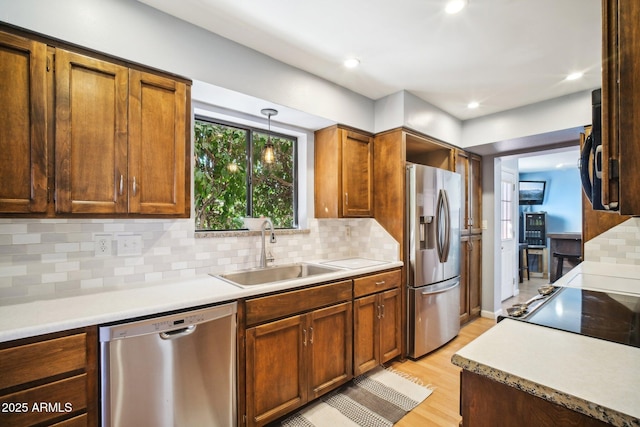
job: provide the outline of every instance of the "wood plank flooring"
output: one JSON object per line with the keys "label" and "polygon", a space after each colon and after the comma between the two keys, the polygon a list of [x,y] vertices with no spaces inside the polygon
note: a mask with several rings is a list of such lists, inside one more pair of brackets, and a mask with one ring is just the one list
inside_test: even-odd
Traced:
{"label": "wood plank flooring", "polygon": [[439,349],[416,361],[410,360],[395,362],[390,365],[394,369],[421,379],[423,383],[431,385],[435,390],[426,400],[400,420],[395,426],[400,427],[432,426],[447,427],[459,427],[461,417],[459,413],[460,385],[460,369],[449,361],[455,352],[495,325],[494,319],[479,318],[463,326],[458,336],[446,345]]}

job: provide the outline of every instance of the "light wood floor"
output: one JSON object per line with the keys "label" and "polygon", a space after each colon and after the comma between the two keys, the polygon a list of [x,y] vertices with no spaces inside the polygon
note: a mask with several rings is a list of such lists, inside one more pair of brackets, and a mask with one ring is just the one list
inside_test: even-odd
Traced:
{"label": "light wood floor", "polygon": [[426,400],[400,420],[395,426],[399,427],[434,426],[445,427],[458,427],[461,420],[459,413],[460,377],[460,369],[449,361],[455,352],[495,325],[495,320],[483,318],[479,318],[462,327],[458,337],[439,349],[416,361],[409,360],[392,363],[391,367],[400,371],[421,379],[424,384],[430,384],[435,390]]}

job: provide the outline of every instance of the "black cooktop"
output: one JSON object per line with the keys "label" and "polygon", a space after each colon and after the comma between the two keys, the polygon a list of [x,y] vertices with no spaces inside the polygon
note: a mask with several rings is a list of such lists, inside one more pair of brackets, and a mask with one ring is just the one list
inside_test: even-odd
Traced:
{"label": "black cooktop", "polygon": [[571,288],[561,288],[530,315],[522,320],[527,322],[627,345],[636,347],[640,347],[640,296],[635,296]]}

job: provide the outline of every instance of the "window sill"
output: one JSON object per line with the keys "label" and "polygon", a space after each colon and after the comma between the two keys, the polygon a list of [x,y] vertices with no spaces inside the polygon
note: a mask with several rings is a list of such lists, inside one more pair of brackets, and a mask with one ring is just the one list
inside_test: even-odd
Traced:
{"label": "window sill", "polygon": [[[225,231],[195,231],[195,238],[215,238],[238,237],[242,237],[261,236],[261,231],[239,230],[229,230]],[[276,229],[274,233],[278,236],[283,235],[295,235],[310,234],[310,229]]]}

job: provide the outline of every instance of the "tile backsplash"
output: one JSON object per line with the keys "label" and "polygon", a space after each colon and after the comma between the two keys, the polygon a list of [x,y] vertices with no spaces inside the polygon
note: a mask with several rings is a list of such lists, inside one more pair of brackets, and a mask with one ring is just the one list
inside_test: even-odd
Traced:
{"label": "tile backsplash", "polygon": [[584,256],[585,260],[599,262],[633,265],[640,265],[640,217],[638,218],[632,218],[613,228],[605,232],[585,243],[584,250]]}
{"label": "tile backsplash", "polygon": [[[190,277],[254,267],[258,265],[261,244],[259,235],[249,235],[203,238],[197,238],[192,219],[166,220],[149,219],[113,220],[46,219],[0,219],[0,298],[40,295],[52,295],[61,291],[81,289],[93,289]],[[267,243],[267,248],[274,255],[276,264],[322,259],[337,259],[356,256],[374,259],[399,260],[399,245],[374,219],[310,219],[308,231],[292,233],[286,232],[277,235],[277,244]],[[116,240],[128,235],[140,236],[141,244],[137,255],[117,256],[118,250]],[[96,241],[100,235],[106,236],[112,246],[106,254],[96,254]]]}

